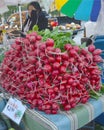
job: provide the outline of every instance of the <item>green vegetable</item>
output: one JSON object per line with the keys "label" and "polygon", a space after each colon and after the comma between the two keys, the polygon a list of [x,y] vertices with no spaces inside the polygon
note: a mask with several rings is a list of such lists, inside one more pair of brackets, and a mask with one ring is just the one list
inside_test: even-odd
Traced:
{"label": "green vegetable", "polygon": [[42,40],[45,41],[49,38],[53,39],[55,42],[55,48],[60,48],[63,52],[64,50],[64,45],[68,43],[73,44],[71,45],[76,45],[74,41],[72,39],[72,33],[70,32],[59,32],[58,27],[57,27],[51,31],[48,29],[40,31],[38,31],[38,27],[35,25],[32,30],[33,33],[35,31],[39,34],[37,35],[41,35],[42,36]]}
{"label": "green vegetable", "polygon": [[91,98],[98,99],[99,99],[99,98],[102,94],[100,92],[92,91],[91,89],[90,94]]}
{"label": "green vegetable", "polygon": [[32,31],[38,31],[39,29],[37,25],[34,25]]}
{"label": "green vegetable", "polygon": [[86,42],[85,42],[79,46],[81,47],[79,48],[85,48],[86,46]]}
{"label": "green vegetable", "polygon": [[103,83],[100,91],[100,93],[104,94],[104,85]]}
{"label": "green vegetable", "polygon": [[0,64],[4,58],[4,48],[0,48]]}
{"label": "green vegetable", "polygon": [[93,91],[91,89],[90,94],[90,96],[93,98],[97,99],[101,96],[104,95],[104,84],[102,84],[101,89],[99,92]]}

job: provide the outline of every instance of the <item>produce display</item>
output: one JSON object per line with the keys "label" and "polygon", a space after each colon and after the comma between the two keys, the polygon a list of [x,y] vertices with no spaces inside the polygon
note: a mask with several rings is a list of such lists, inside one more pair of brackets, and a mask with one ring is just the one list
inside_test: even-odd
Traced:
{"label": "produce display", "polygon": [[56,114],[60,108],[61,109],[66,111],[75,107],[79,103],[86,103],[90,97],[90,92],[94,92],[96,94],[101,89],[100,78],[101,71],[97,64],[102,61],[100,55],[102,50],[96,49],[94,45],[90,45],[87,50],[85,49],[67,42],[63,46],[62,51],[61,48],[56,46],[56,42],[52,39],[48,38],[46,41],[42,42],[42,37],[35,32],[26,35],[26,38],[20,38],[16,39],[15,43],[11,45],[11,47],[5,54],[5,56],[0,68],[0,83],[3,88],[12,95],[17,96],[22,100],[26,101],[30,104],[31,108],[36,108],[39,110],[43,111],[48,114]]}
{"label": "produce display", "polygon": [[48,22],[49,26],[53,27],[53,28],[57,26],[58,26],[58,19],[56,18],[48,18]]}
{"label": "produce display", "polygon": [[58,26],[58,22],[54,21],[50,23],[52,27],[54,27]]}
{"label": "produce display", "polygon": [[62,25],[59,26],[59,30],[77,30],[81,28],[82,27],[78,24],[76,24],[72,22],[73,23]]}
{"label": "produce display", "polygon": [[55,48],[59,48],[63,51],[65,51],[64,46],[66,43],[71,43],[72,45],[76,45],[76,44],[72,39],[72,33],[70,32],[65,32],[67,33],[61,32],[59,34],[59,30],[58,27],[55,28],[51,31],[48,29],[40,31],[38,31],[38,27],[36,25],[34,26],[32,31],[30,31],[30,33],[36,31],[38,35],[41,35],[42,37],[42,41],[45,42],[48,38],[53,39],[55,43],[54,46]]}
{"label": "produce display", "polygon": [[[20,29],[20,17],[19,12],[17,13],[15,13],[10,16],[7,20],[10,25],[9,24],[8,28]],[[22,11],[22,23],[24,23],[26,19],[27,11]]]}

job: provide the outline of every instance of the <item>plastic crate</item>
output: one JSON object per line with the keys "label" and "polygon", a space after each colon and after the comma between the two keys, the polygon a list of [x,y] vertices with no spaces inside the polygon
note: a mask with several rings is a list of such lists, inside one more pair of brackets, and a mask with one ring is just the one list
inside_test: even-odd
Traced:
{"label": "plastic crate", "polygon": [[104,39],[104,35],[98,35],[100,36],[96,36],[95,39],[95,40]]}
{"label": "plastic crate", "polygon": [[104,50],[104,39],[99,39],[95,41],[94,44],[97,49],[99,49]]}

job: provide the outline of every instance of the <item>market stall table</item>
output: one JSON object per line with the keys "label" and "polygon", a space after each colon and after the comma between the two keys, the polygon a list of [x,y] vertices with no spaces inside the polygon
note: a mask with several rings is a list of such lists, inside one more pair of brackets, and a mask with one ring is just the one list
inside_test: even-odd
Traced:
{"label": "market stall table", "polygon": [[[48,115],[42,112],[36,110],[32,110],[28,109],[25,114],[23,119],[27,129],[28,127],[29,129],[30,130],[61,130],[75,130],[79,128],[80,128],[94,119],[102,113],[104,112],[104,94],[103,96],[99,98],[99,100],[90,99],[86,104],[79,104],[76,108],[72,109],[71,110],[66,112],[60,111],[58,114],[54,115]],[[3,104],[0,104],[0,108],[2,105]],[[5,77],[7,74],[6,72]]]}
{"label": "market stall table", "polygon": [[[23,118],[23,121],[26,128],[26,130],[76,130],[84,126],[104,112],[104,95],[102,95],[98,100],[92,99],[91,99],[85,104],[79,104],[76,108],[72,109],[71,110],[66,112],[62,111],[59,111],[59,113],[55,115],[48,115],[43,112],[35,110],[27,109]],[[0,112],[2,112],[3,108],[4,108],[6,103],[4,99],[3,101],[3,97],[1,98],[0,96]]]}
{"label": "market stall table", "polygon": [[102,113],[104,112],[104,94],[103,96],[98,99],[99,100],[91,99],[85,104],[80,104],[75,108],[70,111],[64,112],[60,111],[59,114],[55,115],[48,115],[43,112],[28,109],[25,114],[23,120],[26,126],[29,130],[60,130],[76,130],[82,127],[88,123],[93,120],[97,117]]}

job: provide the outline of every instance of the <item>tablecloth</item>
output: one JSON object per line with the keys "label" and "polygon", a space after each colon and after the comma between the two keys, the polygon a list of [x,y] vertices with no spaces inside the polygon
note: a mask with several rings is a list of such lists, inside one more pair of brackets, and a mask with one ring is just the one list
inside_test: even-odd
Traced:
{"label": "tablecloth", "polygon": [[59,112],[57,115],[48,115],[43,112],[42,112],[35,110],[30,110],[28,109],[25,114],[24,119],[23,119],[25,124],[29,130],[78,130],[76,129],[80,128],[88,123],[97,117],[102,113],[104,112],[104,94],[103,96],[98,99],[99,100],[91,99],[85,104],[80,104],[75,108],[71,110],[66,112],[60,111]]}
{"label": "tablecloth", "polygon": [[[41,111],[27,109],[24,115],[23,120],[23,121],[26,126],[27,130],[78,130],[76,129],[80,128],[88,123],[97,117],[102,113],[104,112],[104,95],[97,100],[93,99],[91,99],[85,104],[79,104],[76,108],[72,109],[71,110],[66,112],[61,111],[60,110],[58,114],[54,115],[48,115],[43,112],[39,112]],[[2,100],[0,100],[0,112],[2,112],[2,111],[5,106],[5,102]]]}

